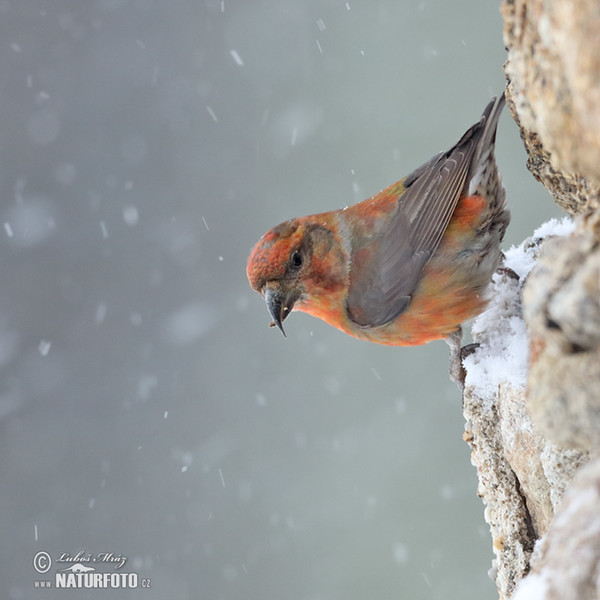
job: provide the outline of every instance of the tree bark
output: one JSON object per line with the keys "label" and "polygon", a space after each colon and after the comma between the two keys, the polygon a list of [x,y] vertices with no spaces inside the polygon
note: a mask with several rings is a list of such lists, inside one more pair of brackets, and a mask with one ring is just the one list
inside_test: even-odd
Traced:
{"label": "tree bark", "polygon": [[[485,503],[485,516],[492,532],[495,566],[493,573],[501,599],[584,600],[600,598],[600,103],[600,3],[596,0],[503,0],[502,11],[508,59],[504,66],[507,78],[507,103],[519,127],[528,156],[528,168],[565,210],[574,217],[575,227],[568,236],[543,238],[536,236],[526,241],[520,251],[536,263],[531,272],[497,274],[494,280],[493,300],[484,318],[475,323],[473,335],[481,347],[465,360],[466,378],[463,398],[466,427],[465,438],[473,448],[472,459],[479,476],[479,493]],[[505,378],[495,375],[504,360]],[[523,339],[516,332],[523,325]],[[519,354],[520,343],[526,350]]]}

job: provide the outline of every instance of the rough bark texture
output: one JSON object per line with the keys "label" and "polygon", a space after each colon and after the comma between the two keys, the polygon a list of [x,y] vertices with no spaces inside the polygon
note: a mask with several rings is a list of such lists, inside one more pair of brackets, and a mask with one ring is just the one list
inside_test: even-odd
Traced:
{"label": "rough bark texture", "polygon": [[530,575],[522,581],[513,599],[518,600],[590,600],[598,598],[598,562],[600,551],[600,459],[591,462],[579,471],[567,489],[555,516],[550,530],[537,546],[531,560],[532,568]]}
{"label": "rough bark texture", "polygon": [[[596,213],[592,218],[578,220],[580,226],[568,237],[549,240],[544,244],[537,267],[531,274],[524,291],[524,315],[529,329],[531,350],[529,363],[528,408],[540,432],[556,443],[564,446],[586,450],[600,448],[600,236],[600,214]],[[596,224],[595,228],[590,225],[593,220]]]}
{"label": "rough bark texture", "polygon": [[513,116],[519,125],[529,157],[528,166],[536,178],[544,184],[559,204],[572,214],[581,213],[587,207],[598,209],[600,186],[600,76],[600,4],[595,0],[505,0],[502,5],[505,43],[508,49],[508,59],[505,65],[505,71],[509,82],[507,100]]}
{"label": "rough bark texture", "polygon": [[[528,153],[528,168],[565,210],[575,218],[575,230],[569,236],[529,241],[538,262],[526,279],[501,275],[493,281],[498,293],[512,287],[503,306],[491,303],[498,326],[473,333],[481,348],[465,362],[467,377],[464,393],[465,438],[473,448],[472,459],[480,477],[479,492],[485,504],[485,517],[490,525],[495,556],[494,576],[501,598],[548,600],[600,599],[600,345],[600,3],[596,0],[504,0],[502,10],[508,59],[504,67],[508,81],[507,101]],[[513,378],[498,383],[491,394],[469,380],[469,369],[480,369],[484,354],[490,352],[491,337],[506,324],[524,319],[527,326],[528,368],[522,382]],[[496,359],[502,359],[503,348],[498,347]]]}
{"label": "rough bark texture", "polygon": [[[562,447],[546,436],[532,419],[527,404],[527,368],[520,375],[514,361],[527,355],[528,336],[519,334],[518,329],[523,320],[523,287],[528,287],[536,268],[528,278],[502,272],[494,277],[491,303],[486,314],[473,325],[473,338],[481,347],[464,361],[467,372],[463,397],[463,409],[466,420],[465,440],[472,446],[472,462],[477,468],[479,480],[479,493],[485,504],[485,517],[490,526],[495,557],[492,573],[502,599],[511,597],[517,583],[530,571],[532,552],[537,541],[551,529],[555,513],[566,488],[576,472],[587,459],[587,449]],[[524,243],[525,251],[534,260],[538,259],[544,238],[531,238]],[[508,376],[491,387],[488,381],[498,377],[498,370]],[[521,351],[517,345],[526,346]]]}

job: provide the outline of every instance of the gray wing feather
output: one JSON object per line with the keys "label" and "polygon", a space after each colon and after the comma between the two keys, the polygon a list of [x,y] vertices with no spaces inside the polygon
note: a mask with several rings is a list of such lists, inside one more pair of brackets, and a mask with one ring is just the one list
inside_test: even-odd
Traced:
{"label": "gray wing feather", "polygon": [[[374,327],[383,325],[392,321],[405,311],[419,282],[422,271],[436,250],[441,240],[464,189],[475,155],[480,153],[482,138],[488,145],[493,143],[495,129],[502,104],[502,98],[490,102],[479,122],[469,129],[457,144],[449,151],[438,154],[407,176],[404,182],[405,190],[399,198],[396,212],[375,240],[370,241],[369,261],[351,265],[350,286],[347,301],[347,310],[351,319],[361,326]],[[490,118],[493,109],[495,114]]]}

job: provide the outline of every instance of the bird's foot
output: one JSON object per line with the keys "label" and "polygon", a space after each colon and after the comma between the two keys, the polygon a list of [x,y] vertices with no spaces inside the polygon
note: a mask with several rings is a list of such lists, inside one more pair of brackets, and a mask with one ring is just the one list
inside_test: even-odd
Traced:
{"label": "bird's foot", "polygon": [[466,345],[461,348],[460,353],[461,362],[467,357],[474,353],[480,346],[480,344],[478,343],[471,343]]}
{"label": "bird's foot", "polygon": [[456,331],[445,338],[450,348],[449,367],[449,373],[450,379],[456,383],[461,391],[464,389],[465,371],[462,362],[462,350],[461,346],[462,340],[462,328],[459,326]]}
{"label": "bird's foot", "polygon": [[462,346],[462,328],[460,327],[445,339],[450,347],[449,371],[450,379],[456,383],[461,391],[464,391],[464,383],[466,375],[465,369],[463,365],[463,360],[474,352],[480,347],[480,343],[472,343]]}
{"label": "bird's foot", "polygon": [[500,267],[495,271],[501,274],[503,274],[509,277],[518,281],[520,280],[520,278],[518,274],[512,269],[508,267]]}

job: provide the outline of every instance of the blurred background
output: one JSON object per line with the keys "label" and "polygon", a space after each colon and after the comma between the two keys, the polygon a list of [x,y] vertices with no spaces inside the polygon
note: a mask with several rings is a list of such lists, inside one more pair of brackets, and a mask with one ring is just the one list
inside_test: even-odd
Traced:
{"label": "blurred background", "polygon": [[[48,576],[69,565],[56,563],[61,553],[113,553],[128,558],[123,570],[151,580],[151,589],[86,591],[86,597],[200,600],[354,600],[496,598],[495,586],[487,575],[493,552],[463,431],[460,394],[447,377],[448,348],[442,341],[418,348],[386,348],[359,342],[299,312],[286,322],[287,340],[271,328],[264,301],[247,286],[244,263],[251,247],[268,228],[288,218],[336,208],[359,201],[404,176],[435,153],[452,146],[504,86],[502,25],[498,2],[430,0],[92,0],[0,1],[0,276],[0,532],[0,596],[13,600],[66,598],[70,591],[34,589],[33,555],[43,550],[54,560]],[[506,248],[558,211],[527,171],[517,128],[506,110],[500,124],[497,155],[513,217]]]}

